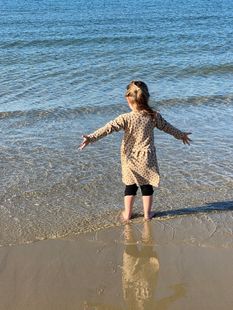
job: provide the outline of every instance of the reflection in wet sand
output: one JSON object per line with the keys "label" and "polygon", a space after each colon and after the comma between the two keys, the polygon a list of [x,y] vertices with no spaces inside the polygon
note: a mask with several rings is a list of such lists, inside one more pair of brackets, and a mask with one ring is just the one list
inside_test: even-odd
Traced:
{"label": "reflection in wet sand", "polygon": [[136,238],[133,230],[133,226],[127,225],[126,224],[124,233],[125,239],[125,250],[123,254],[123,260],[122,283],[124,299],[128,309],[136,310],[167,309],[170,304],[179,298],[185,295],[185,290],[182,284],[175,285],[173,288],[173,294],[167,297],[157,300],[155,294],[158,280],[159,262],[157,255],[154,249],[154,243],[151,224],[149,221],[144,223],[140,244]]}
{"label": "reflection in wet sand", "polygon": [[140,236],[138,236],[138,227],[134,225],[125,225],[123,233],[124,237],[124,244],[122,272],[122,286],[124,305],[120,306],[120,305],[97,303],[91,303],[85,302],[84,306],[84,310],[167,310],[171,304],[180,298],[184,296],[186,291],[184,285],[180,283],[172,286],[172,294],[168,296],[158,299],[156,296],[156,290],[158,283],[158,275],[160,266],[158,257],[155,248],[155,241],[153,235],[152,222],[144,222]]}

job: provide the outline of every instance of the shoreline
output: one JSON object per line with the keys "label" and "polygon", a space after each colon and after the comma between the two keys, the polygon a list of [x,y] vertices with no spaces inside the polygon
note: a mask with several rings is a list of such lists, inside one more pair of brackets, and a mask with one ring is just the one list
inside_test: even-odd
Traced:
{"label": "shoreline", "polygon": [[[119,215],[122,209],[118,209],[118,211],[109,212],[107,217],[100,213],[96,216],[91,215],[89,219],[85,218],[77,218],[77,214],[72,220],[72,225],[69,226],[70,222],[65,222],[61,230],[57,227],[58,231],[45,231],[45,227],[39,232],[38,236],[29,233],[31,227],[24,227],[25,232],[17,230],[18,226],[15,226],[15,230],[9,230],[15,220],[16,225],[19,225],[19,221],[15,218],[11,217],[12,222],[9,227],[2,227],[2,231],[0,232],[1,240],[0,248],[11,247],[32,244],[41,241],[63,239],[75,239],[84,234],[93,233],[97,233],[104,230],[114,229],[123,225]],[[197,205],[190,203],[189,207],[171,208],[164,208],[164,210],[158,209],[159,210],[153,209],[153,221],[160,222],[166,222],[175,219],[177,220],[187,216],[204,218],[212,215],[213,214],[220,214],[226,212],[233,211],[233,200],[228,199],[224,201],[206,201],[205,203]],[[137,224],[143,222],[143,215],[141,206],[137,204],[135,205],[131,224]],[[38,223],[41,224],[38,220],[36,230],[30,232],[35,233],[39,228]],[[221,222],[221,216],[220,219],[215,219]],[[231,227],[229,223],[229,231]],[[3,225],[5,224],[2,218]],[[75,221],[75,227],[73,224]],[[231,220],[233,221],[233,216]],[[95,222],[97,218],[97,223]]]}

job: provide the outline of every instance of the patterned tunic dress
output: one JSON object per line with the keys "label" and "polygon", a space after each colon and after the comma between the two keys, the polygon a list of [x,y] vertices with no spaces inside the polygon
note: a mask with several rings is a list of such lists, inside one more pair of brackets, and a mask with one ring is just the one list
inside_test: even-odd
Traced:
{"label": "patterned tunic dress", "polygon": [[88,135],[90,142],[94,142],[115,131],[124,130],[124,135],[121,146],[121,155],[122,177],[123,184],[129,185],[133,184],[142,185],[150,184],[153,186],[158,187],[159,183],[159,171],[156,154],[156,150],[154,142],[154,128],[157,128],[169,134],[173,135],[176,139],[181,139],[183,135],[183,132],[179,130],[166,121],[158,112],[154,119],[149,115],[143,111],[137,112],[133,111],[121,115],[108,123],[103,127]]}

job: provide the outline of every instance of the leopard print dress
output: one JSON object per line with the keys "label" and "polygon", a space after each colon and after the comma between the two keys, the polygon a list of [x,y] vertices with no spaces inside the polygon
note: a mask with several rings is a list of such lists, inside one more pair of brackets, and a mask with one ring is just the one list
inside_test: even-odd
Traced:
{"label": "leopard print dress", "polygon": [[124,135],[121,146],[121,155],[122,177],[123,184],[129,185],[133,184],[142,185],[150,184],[153,186],[158,187],[159,183],[159,171],[154,140],[154,127],[174,136],[174,137],[182,140],[183,132],[174,127],[163,118],[160,113],[156,113],[155,118],[153,118],[143,111],[133,111],[128,113],[122,114],[113,120],[109,122],[103,127],[88,135],[90,142],[94,142],[116,131],[124,130]]}

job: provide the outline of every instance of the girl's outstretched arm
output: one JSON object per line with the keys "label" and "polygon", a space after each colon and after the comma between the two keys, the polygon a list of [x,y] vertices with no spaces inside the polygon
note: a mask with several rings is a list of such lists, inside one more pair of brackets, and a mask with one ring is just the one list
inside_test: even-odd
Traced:
{"label": "girl's outstretched arm", "polygon": [[172,125],[163,118],[160,113],[156,113],[155,124],[156,127],[161,130],[169,134],[174,136],[177,140],[178,139],[182,140],[184,144],[186,144],[190,145],[190,143],[192,140],[187,136],[191,134],[191,132],[183,132]]}
{"label": "girl's outstretched arm", "polygon": [[125,128],[126,124],[126,120],[125,119],[124,114],[117,117],[117,118],[111,121],[104,126],[100,128],[91,134],[87,135],[83,135],[83,140],[79,147],[81,150],[87,146],[88,144],[96,141],[110,134],[115,131],[120,131],[120,130]]}

